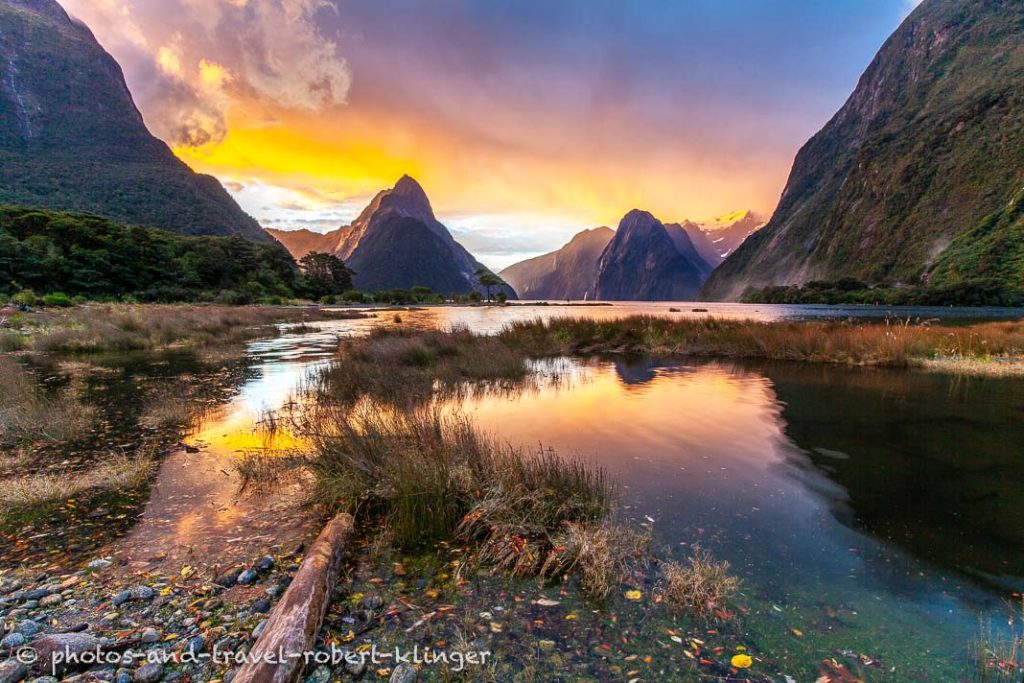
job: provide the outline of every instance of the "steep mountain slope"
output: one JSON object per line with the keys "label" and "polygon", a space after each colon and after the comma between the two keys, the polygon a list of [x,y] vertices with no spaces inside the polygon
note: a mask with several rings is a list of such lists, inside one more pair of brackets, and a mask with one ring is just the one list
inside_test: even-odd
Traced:
{"label": "steep mountain slope", "polygon": [[166,144],[149,134],[127,88],[120,68],[84,25],[72,20],[54,0],[0,0],[0,203],[90,212],[126,223],[153,226],[186,235],[242,235],[255,241],[270,241],[257,223],[240,209],[215,178],[197,174],[175,157]]}
{"label": "steep mountain slope", "polygon": [[614,236],[614,231],[606,227],[598,227],[578,232],[569,242],[556,251],[521,262],[502,270],[499,275],[514,288],[520,297],[526,299],[577,299],[594,298],[597,279],[597,264],[602,252]]}
{"label": "steep mountain slope", "polygon": [[614,237],[605,249],[598,261],[597,298],[604,300],[689,300],[694,297],[712,268],[701,259],[684,229],[676,225],[668,228],[646,211],[632,210],[621,220]]}
{"label": "steep mountain slope", "polygon": [[980,228],[987,218],[1005,209],[1024,186],[1024,4],[1018,0],[925,0],[882,47],[846,103],[830,122],[799,151],[779,206],[768,225],[753,235],[716,270],[703,291],[704,297],[735,300],[746,288],[853,277],[869,283],[928,284],[928,271],[942,264],[943,271],[967,268],[949,263],[965,250],[943,254],[958,238]]}
{"label": "steep mountain slope", "polygon": [[[355,283],[360,289],[379,290],[420,285],[444,294],[465,294],[473,291],[486,292],[478,283],[476,274],[483,266],[460,244],[455,241],[445,226],[436,219],[427,196],[418,182],[405,174],[392,189],[380,191],[351,224],[321,235],[307,231],[267,230],[269,234],[276,238],[298,259],[312,251],[320,251],[336,255],[356,272]],[[499,288],[510,298],[515,298],[516,292],[507,285]]]}

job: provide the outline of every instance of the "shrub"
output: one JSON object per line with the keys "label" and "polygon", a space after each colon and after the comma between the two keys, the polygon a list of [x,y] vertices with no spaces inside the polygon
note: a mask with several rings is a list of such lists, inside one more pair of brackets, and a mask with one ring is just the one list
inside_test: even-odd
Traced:
{"label": "shrub", "polygon": [[11,297],[11,302],[17,305],[34,306],[37,304],[37,297],[32,290],[25,289],[18,292]]}
{"label": "shrub", "polygon": [[59,292],[47,294],[42,297],[42,302],[45,306],[62,307],[69,307],[73,305],[71,297]]}

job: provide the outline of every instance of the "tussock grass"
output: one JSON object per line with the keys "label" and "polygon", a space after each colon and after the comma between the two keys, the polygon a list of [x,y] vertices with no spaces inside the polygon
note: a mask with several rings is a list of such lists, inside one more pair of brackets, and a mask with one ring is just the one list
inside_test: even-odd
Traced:
{"label": "tussock grass", "polygon": [[513,349],[536,356],[619,352],[821,362],[893,367],[926,366],[961,371],[972,371],[984,364],[1001,364],[1006,368],[1019,368],[1024,357],[1024,321],[985,323],[961,327],[944,326],[912,321],[851,321],[763,322],[709,318],[677,320],[652,316],[633,316],[618,320],[602,321],[583,318],[563,318],[510,323],[498,337]]}
{"label": "tussock grass", "polygon": [[739,590],[740,582],[738,578],[730,574],[730,566],[728,562],[715,560],[711,553],[699,547],[694,547],[692,556],[685,565],[674,561],[664,563],[661,568],[662,572],[661,592],[666,603],[674,609],[708,620],[722,617],[726,610],[728,602]]}
{"label": "tussock grass", "polygon": [[338,359],[315,375],[313,381],[321,399],[351,404],[368,395],[378,400],[394,404],[410,404],[430,399],[438,392],[456,393],[470,384],[510,388],[524,381],[528,374],[527,357],[495,337],[480,337],[463,327],[447,331],[419,331],[400,329],[377,330],[365,338],[341,341]]}
{"label": "tussock grass", "polygon": [[3,389],[0,393],[0,446],[15,446],[35,442],[61,442],[70,440],[88,430],[95,415],[94,409],[81,403],[78,397],[78,388],[73,385],[59,392],[46,392],[41,389],[34,378],[13,358],[0,356],[0,375],[3,379]]}
{"label": "tussock grass", "polygon": [[267,327],[281,323],[320,319],[363,317],[362,313],[305,308],[172,305],[148,305],[107,304],[76,307],[51,318],[47,324],[33,329],[28,344],[31,351],[58,354],[153,349],[181,346],[197,347],[240,343],[267,334]]}
{"label": "tussock grass", "polygon": [[54,474],[37,474],[12,477],[0,480],[0,515],[23,509],[66,501],[92,491],[126,491],[139,488],[146,484],[155,470],[156,462],[152,449],[144,448],[134,455],[116,454],[104,460],[90,470],[82,472],[65,472]]}
{"label": "tussock grass", "polygon": [[978,683],[1019,683],[1024,677],[1024,598],[1018,604],[1009,606],[1006,616],[1009,623],[1009,629],[999,629],[988,619],[981,619],[977,633],[967,646],[967,672],[971,681]]}
{"label": "tussock grass", "polygon": [[362,517],[383,518],[389,536],[400,548],[419,548],[447,539],[468,542],[473,551],[469,564],[490,566],[515,576],[549,578],[578,570],[584,588],[593,595],[607,597],[625,571],[626,564],[644,559],[642,535],[610,524],[608,518],[615,500],[615,487],[604,471],[579,460],[563,459],[548,451],[530,455],[481,434],[465,415],[429,406],[402,410],[364,399],[353,407],[331,404],[311,406],[297,418],[264,422],[280,429],[287,423],[311,443],[308,453],[275,454],[264,451],[248,454],[239,467],[246,485],[260,489],[298,470],[312,475],[311,497],[331,511],[344,508]]}
{"label": "tussock grass", "polygon": [[637,530],[630,526],[605,522],[585,524],[569,522],[552,538],[553,549],[548,554],[540,573],[544,575],[557,576],[577,571],[582,589],[591,596],[602,599],[607,598],[616,585],[626,576],[637,568],[647,565],[652,540],[650,532]]}

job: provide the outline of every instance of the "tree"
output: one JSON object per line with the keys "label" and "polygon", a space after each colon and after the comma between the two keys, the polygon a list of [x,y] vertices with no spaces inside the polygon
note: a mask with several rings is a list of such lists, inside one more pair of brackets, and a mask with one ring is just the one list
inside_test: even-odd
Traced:
{"label": "tree", "polygon": [[476,271],[476,276],[478,283],[486,289],[488,302],[492,302],[492,288],[504,284],[503,280],[486,268],[482,267]]}
{"label": "tree", "polygon": [[352,271],[346,267],[342,260],[331,254],[319,252],[311,252],[299,260],[299,265],[305,276],[307,289],[311,298],[318,299],[324,296],[343,293],[353,288]]}

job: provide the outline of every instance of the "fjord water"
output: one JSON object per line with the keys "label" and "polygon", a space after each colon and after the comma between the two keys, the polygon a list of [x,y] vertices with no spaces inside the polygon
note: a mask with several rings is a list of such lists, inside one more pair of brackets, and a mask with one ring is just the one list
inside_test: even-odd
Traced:
{"label": "fjord water", "polygon": [[[963,670],[966,642],[977,633],[980,615],[1006,625],[1004,599],[1024,587],[1024,458],[1024,382],[1013,379],[986,379],[908,371],[890,371],[807,364],[696,362],[652,358],[566,359],[537,365],[540,372],[564,377],[514,395],[469,397],[455,405],[503,440],[527,449],[550,448],[563,455],[583,457],[607,468],[620,485],[624,517],[652,526],[656,543],[683,560],[696,544],[729,561],[744,583],[741,621],[746,645],[772,663],[769,669],[814,681],[821,659],[834,657],[854,668],[857,659],[873,661],[866,674],[872,680],[957,680]],[[464,324],[481,333],[494,332],[513,318],[531,318],[543,313],[617,317],[634,311],[667,314],[667,307],[431,308],[418,311],[379,312],[377,318],[310,323],[315,329],[252,344],[253,372],[234,400],[199,432],[215,452],[231,453],[248,439],[261,410],[281,405],[310,368],[331,358],[338,336],[360,335],[380,325],[428,327]],[[173,491],[182,466],[164,463],[149,517],[169,514],[159,506],[160,490]],[[199,524],[205,544],[216,543],[216,533],[237,537],[244,522],[235,516],[223,530]],[[258,504],[244,507],[254,527],[264,534],[282,510],[269,510],[263,525]],[[766,307],[764,317],[787,318],[795,307]],[[133,537],[146,530],[146,514]]]}
{"label": "fjord water", "polygon": [[892,680],[914,680],[915,672],[942,681],[962,670],[966,643],[977,633],[979,615],[1003,615],[1001,597],[1022,589],[1024,566],[1024,501],[1019,491],[1024,475],[1019,449],[1024,430],[1019,418],[1024,407],[1024,384],[1010,381],[967,380],[937,375],[812,366],[674,362],[646,359],[572,363],[577,380],[530,392],[517,399],[482,398],[463,406],[485,428],[514,443],[532,444],[599,462],[620,483],[628,516],[639,524],[653,518],[656,545],[669,545],[681,559],[696,544],[729,561],[746,584],[741,602],[751,609],[744,618],[752,645],[773,659],[781,672],[810,675],[809,662],[853,652],[900,672]]}

